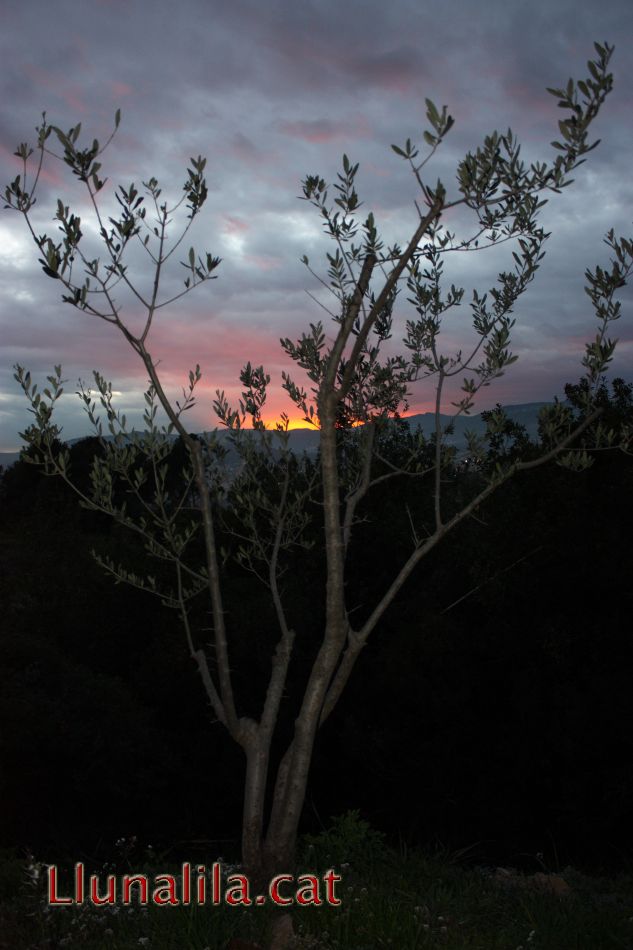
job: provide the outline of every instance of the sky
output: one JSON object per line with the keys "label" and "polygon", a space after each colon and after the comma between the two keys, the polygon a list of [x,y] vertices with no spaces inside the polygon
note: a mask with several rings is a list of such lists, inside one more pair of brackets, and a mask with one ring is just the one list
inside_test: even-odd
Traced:
{"label": "sky", "polygon": [[[584,290],[584,270],[610,262],[603,235],[610,229],[629,238],[633,232],[633,4],[628,0],[396,0],[386,4],[371,0],[230,0],[56,0],[3,1],[0,12],[0,180],[1,189],[22,170],[13,153],[19,142],[33,142],[41,114],[65,130],[81,121],[86,144],[109,137],[116,109],[121,108],[121,126],[101,161],[109,183],[100,195],[104,214],[112,214],[113,186],[157,178],[168,200],[180,198],[189,156],[206,155],[209,197],[181,251],[176,251],[163,277],[164,299],[181,289],[186,273],[180,264],[191,244],[222,258],[217,277],[158,314],[148,344],[168,394],[179,399],[190,369],[200,363],[203,377],[188,423],[192,431],[217,425],[211,404],[218,388],[235,404],[240,395],[239,372],[248,359],[272,375],[265,417],[271,423],[286,409],[295,423],[299,416],[281,388],[281,372],[296,369],[279,345],[280,336],[296,339],[321,317],[331,338],[325,291],[300,260],[305,253],[319,276],[326,277],[326,253],[334,250],[313,207],[297,198],[307,173],[335,181],[343,153],[360,164],[356,189],[386,242],[405,244],[415,229],[419,189],[407,165],[389,146],[423,139],[426,97],[448,108],[456,123],[426,171],[430,185],[441,176],[450,197],[458,197],[454,173],[460,159],[494,129],[513,128],[527,160],[552,160],[562,112],[544,88],[584,77],[595,40],[616,45],[612,66],[616,85],[592,131],[602,142],[575,174],[575,183],[543,208],[542,225],[552,233],[541,270],[515,308],[514,350],[520,360],[480,396],[475,408],[551,399],[580,376],[584,342],[596,334],[596,319]],[[119,409],[140,426],[146,377],[143,366],[116,329],[61,302],[59,286],[42,272],[38,253],[19,214],[0,209],[0,452],[20,447],[18,432],[30,424],[26,400],[13,377],[13,364],[24,365],[39,383],[60,363],[68,382],[54,419],[70,440],[91,431],[75,392],[78,378],[90,383],[95,368],[113,383]],[[468,300],[494,286],[498,271],[512,268],[511,248],[449,255],[447,276],[466,289],[463,306],[448,315],[440,342],[447,354],[473,340]],[[56,234],[53,221],[58,197],[82,215],[82,229],[97,253],[97,233],[84,196],[64,165],[52,160],[41,182],[34,219],[37,233]],[[633,380],[633,289],[627,285],[621,294],[623,314],[613,333],[619,340],[611,373]],[[140,249],[130,256],[130,275],[144,291],[154,277]],[[431,410],[435,394],[427,381],[411,392],[410,413]],[[142,326],[143,310],[133,298],[121,296],[122,317],[132,329]],[[401,293],[396,310],[393,336],[414,313]],[[176,238],[185,219],[176,217],[170,233]]]}

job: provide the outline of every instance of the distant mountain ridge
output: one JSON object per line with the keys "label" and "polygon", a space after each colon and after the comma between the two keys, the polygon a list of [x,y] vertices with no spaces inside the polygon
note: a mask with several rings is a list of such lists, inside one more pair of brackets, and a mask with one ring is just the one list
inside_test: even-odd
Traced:
{"label": "distant mountain ridge", "polygon": [[[454,433],[446,439],[447,443],[456,446],[459,452],[466,448],[466,430],[481,436],[485,431],[485,424],[480,413],[467,416],[462,415],[455,418],[449,414],[440,414],[440,422],[443,428],[453,421]],[[525,427],[530,438],[535,439],[538,433],[538,416],[541,409],[552,403],[544,402],[533,402],[503,407],[509,418]],[[315,455],[318,448],[318,430],[306,427],[290,431],[290,446],[296,453],[301,454],[305,451],[309,455]],[[419,427],[426,437],[430,437],[435,428],[435,413],[426,412],[402,418],[413,431]],[[10,453],[0,453],[0,466],[7,468],[19,459],[19,451]],[[226,429],[217,430],[221,439],[225,440],[229,434]],[[73,445],[92,434],[69,440],[69,444]]]}
{"label": "distant mountain ridge", "polygon": [[[440,422],[443,427],[449,424],[453,419],[454,429],[453,435],[447,438],[447,442],[461,449],[466,447],[466,431],[473,432],[477,435],[483,435],[486,428],[481,413],[469,416],[461,415],[456,418],[448,414],[440,414]],[[530,439],[536,439],[538,435],[538,420],[540,409],[553,404],[549,402],[533,402],[522,404],[512,405],[503,407],[506,414],[511,420],[524,426]],[[404,420],[414,429],[420,427],[425,436],[430,436],[435,428],[435,413],[429,412],[408,417]]]}

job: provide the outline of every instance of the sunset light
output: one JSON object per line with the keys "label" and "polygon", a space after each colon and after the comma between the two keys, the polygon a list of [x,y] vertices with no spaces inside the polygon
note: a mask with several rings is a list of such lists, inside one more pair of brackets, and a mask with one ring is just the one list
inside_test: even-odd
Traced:
{"label": "sunset light", "polygon": [[[3,31],[14,36],[4,53],[5,76],[24,75],[29,80],[4,90],[5,138],[0,153],[2,181],[12,181],[22,168],[13,143],[28,138],[43,109],[64,128],[80,120],[87,138],[107,139],[117,107],[122,121],[106,157],[111,165],[101,201],[110,208],[116,183],[158,178],[164,197],[177,198],[188,156],[206,154],[209,198],[189,237],[163,269],[162,289],[167,296],[181,293],[189,244],[200,246],[223,258],[212,284],[156,313],[151,336],[152,350],[178,393],[191,365],[200,362],[205,387],[239,393],[239,372],[247,359],[263,364],[272,377],[265,417],[270,424],[287,410],[292,429],[305,427],[281,390],[281,371],[293,369],[280,350],[279,337],[297,339],[310,323],[321,319],[330,340],[333,298],[326,277],[328,244],[317,210],[299,199],[302,178],[318,172],[329,183],[336,182],[344,151],[359,167],[357,185],[364,212],[372,209],[385,242],[402,242],[416,219],[417,184],[391,144],[420,138],[427,95],[447,105],[456,121],[435,159],[433,174],[454,182],[454,163],[494,124],[498,102],[503,102],[502,121],[524,141],[524,154],[531,158],[557,134],[558,107],[543,87],[557,83],[561,60],[581,65],[593,33],[622,32],[621,4],[597,8],[586,3],[549,52],[545,47],[557,31],[523,29],[529,10],[493,2],[494,19],[477,16],[474,5],[459,4],[453,16],[428,22],[422,7],[408,9],[404,34],[397,14],[372,8],[366,23],[345,12],[351,36],[366,35],[350,55],[342,28],[332,35],[327,14],[312,17],[308,40],[299,15],[275,19],[274,29],[260,13],[240,19],[240,67],[220,37],[232,34],[237,13],[217,12],[213,34],[203,28],[179,43],[184,26],[173,21],[166,33],[160,16],[142,24],[157,49],[173,34],[176,45],[154,78],[118,35],[110,1],[94,5],[90,18],[66,34],[64,13],[47,19],[46,43],[69,51],[63,60],[36,61],[37,38],[21,25],[26,14],[13,4]],[[616,137],[617,147],[600,149],[577,172],[578,187],[550,197],[542,219],[552,234],[540,273],[517,307],[513,342],[520,359],[505,376],[478,394],[477,411],[494,405],[554,398],[577,373],[585,339],[593,333],[592,315],[583,288],[584,269],[603,252],[602,236],[608,227],[623,234],[630,223],[633,189],[627,163],[630,129],[618,119],[626,110],[633,77],[631,46],[623,43],[616,49],[614,107],[600,116],[599,138]],[[43,378],[60,362],[69,381],[90,376],[97,347],[100,371],[141,408],[146,375],[120,335],[96,321],[88,322],[55,295],[24,235],[4,211],[0,268],[0,333],[7,357],[0,367],[0,450],[15,451],[28,417],[11,375],[14,360],[25,360],[34,375]],[[462,306],[448,314],[442,342],[450,351],[470,346],[469,307],[472,291],[489,292],[500,269],[513,263],[506,248],[446,258],[447,277],[466,289]],[[37,214],[52,201],[76,194],[54,163],[44,169]],[[86,434],[86,418],[70,396],[60,401],[58,413],[67,438]],[[633,370],[633,337],[623,326],[613,370],[625,376]],[[409,414],[433,410],[433,392],[422,384],[412,392]],[[394,347],[413,312],[404,291],[398,298]],[[209,402],[200,401],[190,414],[191,426],[210,426]],[[133,326],[140,316],[137,301],[126,299],[122,286],[118,295]],[[520,38],[525,55],[496,54]],[[448,412],[462,379],[454,379],[454,391],[444,393],[443,409]],[[130,260],[130,274],[141,275],[144,261],[140,253]],[[460,48],[460,69],[442,50]],[[87,214],[81,226],[97,236]],[[457,219],[452,209],[445,216],[451,228]],[[191,74],[191,62],[207,64]],[[50,227],[45,214],[37,227]],[[378,33],[368,24],[381,20]]]}

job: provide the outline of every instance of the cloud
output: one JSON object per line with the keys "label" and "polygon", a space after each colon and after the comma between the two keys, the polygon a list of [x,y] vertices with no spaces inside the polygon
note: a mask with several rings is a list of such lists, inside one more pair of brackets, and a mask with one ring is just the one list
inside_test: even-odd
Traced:
{"label": "cloud", "polygon": [[290,137],[317,144],[339,140],[349,141],[370,137],[370,131],[368,122],[363,117],[355,119],[353,123],[342,120],[337,122],[324,118],[305,121],[300,120],[279,122],[279,127],[282,133]]}
{"label": "cloud", "polygon": [[[515,346],[520,362],[482,396],[481,406],[548,398],[579,375],[583,344],[594,331],[595,319],[583,288],[585,268],[609,264],[603,237],[609,228],[630,236],[633,210],[631,105],[633,98],[633,9],[627,0],[598,5],[592,0],[541,0],[510,4],[505,0],[446,0],[441,6],[409,0],[380,4],[374,0],[308,0],[300,5],[286,0],[236,0],[210,8],[200,0],[182,0],[177,9],[165,0],[148,5],[107,0],[81,8],[71,0],[21,2],[5,0],[0,38],[0,185],[23,171],[13,152],[19,142],[31,140],[44,108],[50,121],[66,129],[81,119],[87,144],[109,138],[115,108],[122,107],[122,125],[102,159],[109,181],[100,198],[104,221],[115,212],[114,186],[158,178],[168,203],[179,202],[190,156],[207,155],[208,202],[161,276],[161,300],[180,293],[186,273],[181,264],[192,245],[223,257],[217,280],[158,312],[149,342],[175,395],[197,361],[204,370],[201,405],[190,418],[206,425],[216,386],[239,398],[238,374],[246,359],[266,365],[272,377],[271,414],[289,405],[279,386],[281,368],[292,368],[279,349],[279,336],[297,338],[310,322],[329,317],[305,292],[331,307],[332,297],[299,261],[306,253],[315,272],[327,282],[326,251],[332,252],[317,211],[298,199],[303,176],[317,173],[335,183],[343,152],[360,165],[357,183],[363,215],[372,209],[386,243],[404,243],[415,226],[420,191],[408,165],[392,153],[389,144],[421,139],[426,124],[424,98],[447,104],[457,123],[425,172],[431,184],[439,177],[455,192],[455,164],[491,130],[511,127],[521,140],[526,161],[550,159],[561,111],[544,89],[584,75],[594,39],[615,42],[615,88],[595,126],[602,144],[575,173],[576,183],[543,209],[543,226],[552,231],[546,260],[516,311]],[[140,405],[145,371],[116,329],[62,305],[56,283],[43,276],[37,253],[16,213],[3,212],[0,221],[0,449],[12,449],[29,418],[12,378],[12,364],[19,361],[41,375],[61,361],[72,383],[97,367],[116,382],[126,402]],[[494,251],[446,257],[446,275],[467,288],[463,306],[448,316],[441,341],[449,349],[469,342],[470,290],[490,290],[499,269],[513,266],[509,246]],[[82,226],[96,256],[99,233],[87,200],[63,164],[45,161],[33,228],[55,237],[54,210],[58,196],[82,215]],[[633,378],[631,287],[624,289],[614,372]],[[139,247],[130,256],[130,274],[145,294],[152,291],[151,263]],[[143,307],[120,287],[116,298],[132,328],[143,326]],[[81,434],[85,421],[71,400],[63,412],[70,433]],[[469,232],[465,215],[446,214],[446,226]],[[427,387],[412,396],[412,410],[430,405]],[[400,326],[411,313],[403,291],[398,302]],[[173,242],[185,221],[175,213],[169,236]]]}

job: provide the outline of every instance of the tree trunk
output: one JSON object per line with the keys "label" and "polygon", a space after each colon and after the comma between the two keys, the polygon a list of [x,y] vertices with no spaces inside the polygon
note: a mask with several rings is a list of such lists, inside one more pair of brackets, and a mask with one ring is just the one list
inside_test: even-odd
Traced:
{"label": "tree trunk", "polygon": [[[268,894],[268,882],[277,874],[295,874],[296,847],[299,824],[304,803],[309,770],[325,698],[343,651],[349,629],[344,599],[344,544],[341,524],[336,446],[336,400],[331,397],[321,405],[321,461],[324,484],[325,543],[327,568],[326,595],[326,622],[323,640],[312,667],[295,724],[294,736],[278,767],[269,822],[264,836],[263,813],[272,734],[277,717],[263,718],[259,727],[254,722],[243,743],[247,758],[242,846],[244,862],[255,894]],[[279,916],[274,918],[268,950],[284,950],[291,945],[294,934],[290,914],[283,908],[279,908]],[[372,272],[369,265],[366,277]]]}
{"label": "tree trunk", "polygon": [[[251,894],[268,896],[269,882],[278,874],[297,875],[296,850],[299,824],[305,797],[306,784],[323,698],[330,676],[323,669],[316,679],[323,683],[322,689],[312,690],[318,694],[308,708],[304,707],[296,722],[295,735],[278,766],[270,818],[265,835],[263,817],[270,748],[255,731],[251,741],[246,748],[247,761],[242,836],[242,859],[245,872],[249,878]],[[289,908],[272,906],[270,930],[266,946],[268,950],[290,950],[296,938]]]}

